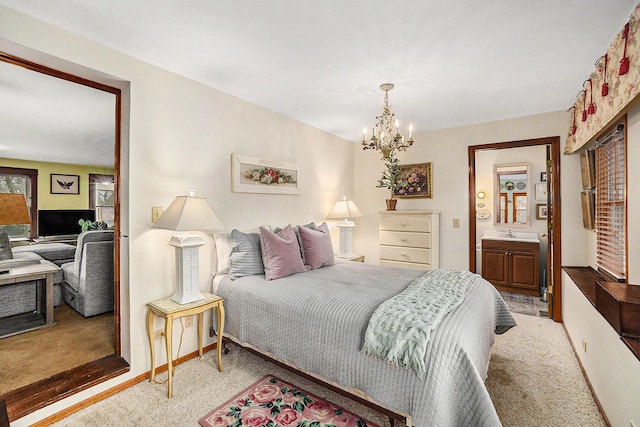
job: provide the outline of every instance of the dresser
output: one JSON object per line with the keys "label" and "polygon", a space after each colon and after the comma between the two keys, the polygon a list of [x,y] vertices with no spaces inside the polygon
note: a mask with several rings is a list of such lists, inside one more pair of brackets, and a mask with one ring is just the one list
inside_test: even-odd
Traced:
{"label": "dresser", "polygon": [[439,211],[380,211],[379,233],[380,255],[379,262],[380,266],[388,266],[427,270],[439,268]]}

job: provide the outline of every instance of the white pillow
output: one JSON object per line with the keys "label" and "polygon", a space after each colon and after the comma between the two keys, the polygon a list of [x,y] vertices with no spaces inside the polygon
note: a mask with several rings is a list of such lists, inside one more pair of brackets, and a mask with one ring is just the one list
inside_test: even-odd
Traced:
{"label": "white pillow", "polygon": [[215,243],[215,254],[217,259],[216,262],[212,262],[212,274],[215,276],[219,274],[227,274],[229,270],[231,261],[230,258],[232,247],[231,233],[225,232],[220,233],[214,233],[213,235]]}

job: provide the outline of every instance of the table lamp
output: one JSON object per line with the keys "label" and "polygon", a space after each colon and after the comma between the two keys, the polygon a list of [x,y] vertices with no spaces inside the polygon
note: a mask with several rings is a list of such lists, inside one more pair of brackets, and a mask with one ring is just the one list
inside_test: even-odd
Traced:
{"label": "table lamp", "polygon": [[[195,197],[195,191],[189,190],[189,196],[178,196],[156,222],[152,227],[178,231],[223,231],[224,227],[205,198]],[[204,241],[199,235],[185,233],[172,236],[168,244],[175,247],[176,279],[177,289],[171,299],[180,305],[204,299],[199,290],[198,276],[199,270],[199,246],[204,245]]]}
{"label": "table lamp", "polygon": [[338,256],[340,258],[351,258],[354,256],[353,251],[353,229],[355,225],[354,221],[349,221],[350,218],[361,217],[363,215],[354,202],[346,199],[346,196],[343,196],[342,200],[337,201],[326,219],[345,219],[337,223],[337,225],[340,229],[340,248]]}
{"label": "table lamp", "polygon": [[[5,225],[13,225],[30,224],[31,222],[25,196],[22,194],[0,193],[0,226]],[[10,253],[9,235],[5,229],[0,229],[0,252],[4,249],[8,250],[9,257],[11,257]],[[9,270],[5,267],[0,273],[5,273]],[[2,242],[4,241],[8,248],[4,248]]]}

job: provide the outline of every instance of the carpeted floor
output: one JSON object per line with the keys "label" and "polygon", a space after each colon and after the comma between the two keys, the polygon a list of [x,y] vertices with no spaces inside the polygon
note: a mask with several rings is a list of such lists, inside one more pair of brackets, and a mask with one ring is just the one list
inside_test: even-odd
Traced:
{"label": "carpeted floor", "polygon": [[23,333],[0,339],[0,372],[0,394],[13,390],[114,353],[115,342],[113,312],[87,318],[84,317],[63,302],[55,309],[54,316],[57,324],[51,327]]}
{"label": "carpeted floor", "polygon": [[[514,313],[518,326],[495,339],[486,385],[504,426],[564,426],[599,427],[605,425],[580,370],[561,325],[545,318]],[[83,427],[100,426],[198,426],[198,419],[265,375],[272,374],[339,405],[358,415],[384,426],[389,425],[386,417],[378,413],[265,361],[235,345],[230,344],[231,353],[223,356],[223,372],[216,371],[215,352],[207,352],[203,360],[193,359],[177,367],[173,385],[173,398],[166,399],[166,386],[145,381],[91,406],[53,425],[55,426]]]}

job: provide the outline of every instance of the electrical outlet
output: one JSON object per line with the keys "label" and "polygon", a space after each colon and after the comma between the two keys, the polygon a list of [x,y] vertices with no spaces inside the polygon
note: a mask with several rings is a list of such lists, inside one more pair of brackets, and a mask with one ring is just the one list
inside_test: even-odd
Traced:
{"label": "electrical outlet", "polygon": [[164,336],[164,332],[161,330],[157,330],[155,331],[154,332],[154,340],[159,340]]}
{"label": "electrical outlet", "polygon": [[156,223],[159,218],[163,213],[163,209],[164,208],[155,206],[156,207],[152,207],[152,223]]}
{"label": "electrical outlet", "polygon": [[453,228],[460,228],[460,219],[458,218],[453,218]]}
{"label": "electrical outlet", "polygon": [[187,316],[185,319],[185,328],[191,328],[193,325],[193,316]]}

